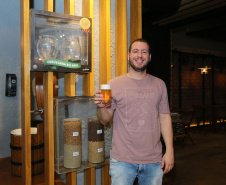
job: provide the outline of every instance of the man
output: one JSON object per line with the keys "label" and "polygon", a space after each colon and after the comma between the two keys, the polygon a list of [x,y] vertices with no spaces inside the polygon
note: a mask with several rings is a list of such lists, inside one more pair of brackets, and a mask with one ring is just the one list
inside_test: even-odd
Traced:
{"label": "man", "polygon": [[[112,185],[132,185],[136,177],[138,178],[139,185],[158,185],[162,184],[162,178],[163,174],[168,172],[173,168],[174,162],[173,137],[172,124],[170,114],[166,87],[164,82],[158,78],[146,73],[147,66],[151,59],[150,47],[147,41],[143,39],[137,39],[131,43],[128,54],[128,58],[130,67],[129,72],[126,74],[111,80],[108,82],[111,86],[112,92],[112,101],[110,106],[102,103],[102,97],[100,89],[95,93],[95,102],[98,107],[98,116],[102,124],[107,124],[113,116],[113,127],[112,148],[110,152],[110,172],[112,183]],[[166,148],[166,153],[162,156],[162,147],[160,139],[162,133]]]}

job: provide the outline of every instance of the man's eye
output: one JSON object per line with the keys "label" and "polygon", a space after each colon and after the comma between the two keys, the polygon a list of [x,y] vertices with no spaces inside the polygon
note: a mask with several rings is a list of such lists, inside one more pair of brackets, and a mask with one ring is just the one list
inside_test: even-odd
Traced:
{"label": "man's eye", "polygon": [[147,54],[147,51],[143,51],[142,53]]}
{"label": "man's eye", "polygon": [[138,53],[138,51],[134,50],[133,53]]}

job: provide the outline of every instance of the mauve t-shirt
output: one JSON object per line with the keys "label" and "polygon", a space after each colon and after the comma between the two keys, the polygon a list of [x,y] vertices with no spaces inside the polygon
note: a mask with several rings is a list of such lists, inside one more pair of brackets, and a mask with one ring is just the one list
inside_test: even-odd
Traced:
{"label": "mauve t-shirt", "polygon": [[111,110],[114,110],[113,121],[113,128],[112,147],[110,153],[111,157],[119,161],[137,164],[142,164],[155,163],[161,161],[162,157],[162,146],[160,140],[161,133],[160,128],[159,113],[168,114],[170,113],[168,102],[167,91],[165,84],[162,80],[151,75],[144,79],[139,80],[130,78],[126,74],[113,79],[108,82],[111,86],[112,92],[112,99]]}

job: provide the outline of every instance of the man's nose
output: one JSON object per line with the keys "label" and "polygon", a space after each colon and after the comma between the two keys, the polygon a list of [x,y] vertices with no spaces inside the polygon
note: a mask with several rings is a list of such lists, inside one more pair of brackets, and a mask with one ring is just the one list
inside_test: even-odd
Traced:
{"label": "man's nose", "polygon": [[142,57],[142,52],[140,50],[138,53],[138,57]]}

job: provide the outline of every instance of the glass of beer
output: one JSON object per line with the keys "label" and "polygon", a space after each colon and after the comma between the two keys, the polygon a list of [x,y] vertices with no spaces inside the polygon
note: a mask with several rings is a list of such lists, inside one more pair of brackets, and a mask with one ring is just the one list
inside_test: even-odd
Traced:
{"label": "glass of beer", "polygon": [[103,103],[107,103],[111,102],[111,88],[110,84],[102,84],[101,87],[101,93],[103,96],[102,104]]}

